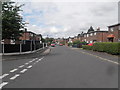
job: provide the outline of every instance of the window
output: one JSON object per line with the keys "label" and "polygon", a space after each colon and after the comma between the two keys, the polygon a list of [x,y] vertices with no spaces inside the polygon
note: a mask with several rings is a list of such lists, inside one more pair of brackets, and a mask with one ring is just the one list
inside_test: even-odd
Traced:
{"label": "window", "polygon": [[90,36],[94,35],[92,34],[91,32]]}
{"label": "window", "polygon": [[92,41],[89,42],[92,43]]}
{"label": "window", "polygon": [[93,34],[96,35],[96,33]]}
{"label": "window", "polygon": [[89,37],[89,34],[87,34],[87,37]]}
{"label": "window", "polygon": [[113,26],[111,29],[110,27],[110,31],[113,32],[113,28],[114,30]]}
{"label": "window", "polygon": [[120,29],[120,24],[119,26],[119,31]]}

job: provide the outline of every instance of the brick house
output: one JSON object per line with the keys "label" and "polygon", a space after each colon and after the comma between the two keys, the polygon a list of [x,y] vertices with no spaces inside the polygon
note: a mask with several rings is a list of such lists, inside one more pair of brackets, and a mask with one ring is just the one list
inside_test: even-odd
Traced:
{"label": "brick house", "polygon": [[32,40],[41,41],[42,37],[42,35],[40,34],[36,34],[30,31],[26,31],[28,32],[24,32],[20,38],[18,39],[23,40]]}
{"label": "brick house", "polygon": [[94,29],[89,30],[91,29],[89,29],[87,33],[83,33],[83,32],[79,35],[79,39],[82,43],[84,41],[88,43],[99,42],[107,42],[107,38],[106,37],[108,33],[108,31],[100,31],[100,28],[98,28],[95,32]]}
{"label": "brick house", "polygon": [[108,30],[107,41],[110,42],[120,42],[120,23],[114,25],[108,26]]}
{"label": "brick house", "polygon": [[25,41],[28,40],[29,41],[30,40],[41,41],[42,37],[42,35],[40,34],[36,34],[30,31],[27,31],[23,32],[21,37],[19,37],[19,39],[20,41],[10,40],[12,39],[5,39],[1,41],[2,45],[3,43],[6,44],[19,44],[20,42],[21,41]]}
{"label": "brick house", "polygon": [[88,43],[99,42],[118,42],[119,41],[120,43],[120,22],[119,24],[115,24],[115,25],[108,26],[108,31],[101,31],[99,27],[96,31],[91,27],[90,28],[87,33],[83,33],[83,32],[80,34],[78,34],[78,38],[82,43],[84,41]]}
{"label": "brick house", "polygon": [[22,36],[18,39],[22,40],[35,40],[35,38],[36,34],[32,32],[28,31],[27,32],[23,32]]}

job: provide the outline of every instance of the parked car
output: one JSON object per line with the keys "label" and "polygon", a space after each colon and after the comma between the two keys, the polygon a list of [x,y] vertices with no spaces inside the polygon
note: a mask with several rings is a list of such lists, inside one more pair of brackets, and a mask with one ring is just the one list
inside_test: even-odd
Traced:
{"label": "parked car", "polygon": [[55,47],[55,44],[51,44],[51,47]]}
{"label": "parked car", "polygon": [[63,46],[63,44],[59,44],[59,46]]}
{"label": "parked car", "polygon": [[93,46],[94,43],[89,43],[88,46]]}

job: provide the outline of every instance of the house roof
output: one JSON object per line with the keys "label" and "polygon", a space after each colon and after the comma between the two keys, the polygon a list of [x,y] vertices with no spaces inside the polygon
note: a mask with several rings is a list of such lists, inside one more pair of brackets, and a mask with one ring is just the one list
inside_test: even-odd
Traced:
{"label": "house roof", "polygon": [[112,27],[120,25],[120,23],[119,23],[117,24],[116,24],[108,26],[109,28]]}

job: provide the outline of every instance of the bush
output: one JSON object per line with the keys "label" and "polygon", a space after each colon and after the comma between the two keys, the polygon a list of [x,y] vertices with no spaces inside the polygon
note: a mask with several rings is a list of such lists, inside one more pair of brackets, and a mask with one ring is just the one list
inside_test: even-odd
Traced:
{"label": "bush", "polygon": [[86,45],[86,42],[80,42],[79,40],[75,40],[77,41],[74,41],[72,46],[74,47],[81,48],[82,48],[82,45]]}
{"label": "bush", "polygon": [[72,46],[72,42],[71,44],[69,41],[68,46]]}
{"label": "bush", "polygon": [[82,46],[83,49],[92,50],[93,48],[93,46],[83,45]]}
{"label": "bush", "polygon": [[92,50],[102,52],[106,52],[110,54],[116,55],[120,55],[120,42],[96,42],[98,43],[94,43],[93,46],[93,47],[87,45],[86,47],[86,45],[82,46],[84,50],[85,49]]}

